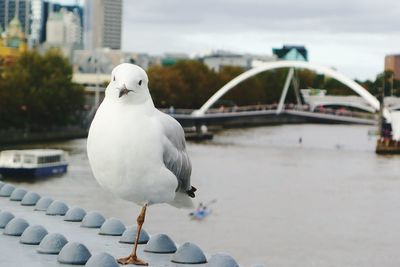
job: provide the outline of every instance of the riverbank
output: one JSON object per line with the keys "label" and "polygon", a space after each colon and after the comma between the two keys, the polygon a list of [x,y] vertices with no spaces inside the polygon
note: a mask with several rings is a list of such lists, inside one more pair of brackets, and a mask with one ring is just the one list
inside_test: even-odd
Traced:
{"label": "riverbank", "polygon": [[[73,127],[60,129],[37,132],[31,132],[22,130],[18,130],[0,131],[0,146],[5,146],[35,143],[51,142],[58,141],[63,141],[77,139],[82,138],[86,138],[88,134],[88,129]],[[190,128],[185,129],[185,137],[187,141],[198,141],[209,140],[213,138],[213,134],[207,131],[203,132]]]}
{"label": "riverbank", "polygon": [[33,132],[28,130],[4,130],[0,131],[0,144],[1,146],[18,144],[22,144],[40,142],[44,142],[59,141],[68,140],[87,137],[88,129],[77,127],[66,127],[64,128],[57,128],[49,129],[37,132]]}

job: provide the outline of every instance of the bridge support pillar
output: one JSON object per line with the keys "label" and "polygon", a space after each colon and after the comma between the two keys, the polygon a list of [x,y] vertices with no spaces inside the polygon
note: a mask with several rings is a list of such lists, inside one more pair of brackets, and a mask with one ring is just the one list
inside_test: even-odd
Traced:
{"label": "bridge support pillar", "polygon": [[287,76],[286,79],[283,90],[278,106],[276,112],[276,114],[280,114],[282,112],[285,99],[294,73],[294,68],[290,68]]}

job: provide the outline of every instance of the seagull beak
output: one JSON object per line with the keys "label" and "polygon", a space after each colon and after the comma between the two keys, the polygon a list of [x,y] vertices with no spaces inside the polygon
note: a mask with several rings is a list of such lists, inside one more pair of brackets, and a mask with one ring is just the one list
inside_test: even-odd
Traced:
{"label": "seagull beak", "polygon": [[129,92],[133,92],[133,90],[131,90],[127,89],[125,84],[123,84],[123,86],[119,88],[116,88],[120,90],[119,93],[119,98],[120,98],[125,95],[128,95]]}
{"label": "seagull beak", "polygon": [[126,95],[131,91],[129,90],[125,87],[124,88],[120,90],[119,94],[119,98],[120,98],[125,95]]}

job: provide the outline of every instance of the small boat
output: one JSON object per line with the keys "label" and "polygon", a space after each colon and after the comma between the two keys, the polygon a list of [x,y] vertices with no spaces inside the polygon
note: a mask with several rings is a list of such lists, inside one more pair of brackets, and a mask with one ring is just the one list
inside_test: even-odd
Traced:
{"label": "small boat", "polygon": [[199,204],[197,208],[193,211],[189,213],[189,217],[194,220],[202,220],[211,214],[212,210],[208,207],[212,204],[216,203],[216,200],[213,200],[209,202],[205,204],[204,205],[201,201]]}
{"label": "small boat", "polygon": [[192,219],[198,220],[202,220],[206,217],[211,213],[211,210],[207,209],[203,209],[199,210],[196,210],[190,213],[189,215],[191,218]]}
{"label": "small boat", "polygon": [[0,174],[5,177],[18,177],[22,176],[37,177],[43,177],[50,176],[67,172],[67,154],[64,150],[50,149],[31,149],[27,150],[7,150],[0,152]]}
{"label": "small boat", "polygon": [[188,141],[198,141],[209,140],[213,139],[213,135],[212,133],[208,131],[208,127],[204,125],[202,125],[198,128],[195,126],[189,128],[185,128],[184,130],[185,134],[185,139]]}
{"label": "small boat", "polygon": [[209,132],[205,133],[189,132],[187,133],[185,133],[185,139],[188,141],[200,141],[209,140],[213,139],[213,134]]}

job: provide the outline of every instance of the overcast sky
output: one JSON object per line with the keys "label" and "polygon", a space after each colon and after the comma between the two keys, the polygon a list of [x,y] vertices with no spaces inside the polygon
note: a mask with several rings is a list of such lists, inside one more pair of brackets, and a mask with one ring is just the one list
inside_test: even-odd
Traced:
{"label": "overcast sky", "polygon": [[271,54],[272,47],[280,47],[284,44],[305,45],[309,52],[309,61],[327,66],[331,66],[352,78],[367,79],[374,79],[377,73],[383,71],[384,59],[385,54],[400,53],[400,0],[252,0],[152,0],[144,1],[124,0],[122,50],[138,52],[147,52],[153,54],[160,54],[164,52],[185,52],[191,54],[202,53],[212,50],[220,49],[238,52],[260,54]]}

